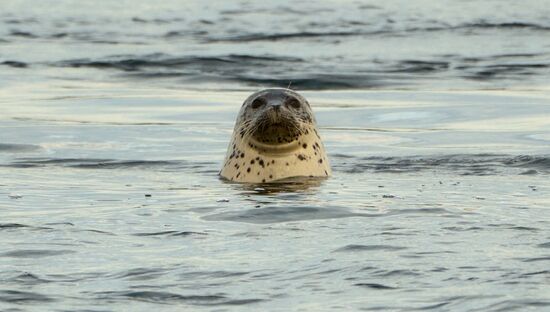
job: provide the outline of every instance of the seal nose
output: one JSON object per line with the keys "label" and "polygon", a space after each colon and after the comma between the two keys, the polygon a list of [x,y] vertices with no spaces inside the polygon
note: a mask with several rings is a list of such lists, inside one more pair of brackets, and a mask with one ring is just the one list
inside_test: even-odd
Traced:
{"label": "seal nose", "polygon": [[270,103],[268,112],[267,113],[272,123],[277,123],[280,121],[281,115],[281,110],[282,104],[280,103]]}

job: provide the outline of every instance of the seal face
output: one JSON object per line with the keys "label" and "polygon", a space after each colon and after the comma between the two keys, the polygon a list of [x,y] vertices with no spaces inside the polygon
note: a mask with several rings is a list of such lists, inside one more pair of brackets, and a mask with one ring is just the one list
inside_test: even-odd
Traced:
{"label": "seal face", "polygon": [[233,134],[220,175],[230,181],[253,183],[265,183],[291,177],[303,176],[310,177],[327,177],[331,175],[330,165],[323,146],[310,105],[304,97],[289,89],[266,89],[253,94],[246,99],[241,108],[237,118]]}

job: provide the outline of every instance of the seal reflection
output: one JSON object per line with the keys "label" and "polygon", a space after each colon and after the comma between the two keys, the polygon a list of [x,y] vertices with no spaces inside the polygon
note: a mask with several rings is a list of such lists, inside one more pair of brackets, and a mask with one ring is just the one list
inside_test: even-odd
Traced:
{"label": "seal reflection", "polygon": [[242,190],[241,195],[272,195],[282,193],[297,193],[309,191],[314,191],[322,185],[327,179],[326,177],[293,177],[267,183],[258,183],[248,184],[238,183],[222,179],[221,179],[224,183],[231,184],[235,190]]}

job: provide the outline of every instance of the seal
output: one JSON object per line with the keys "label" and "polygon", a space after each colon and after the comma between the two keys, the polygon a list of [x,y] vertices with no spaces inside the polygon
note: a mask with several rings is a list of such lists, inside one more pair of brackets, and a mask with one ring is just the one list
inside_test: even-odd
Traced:
{"label": "seal", "polygon": [[249,96],[244,102],[239,112],[220,176],[231,181],[249,183],[267,183],[287,178],[303,176],[308,177],[327,177],[331,175],[331,168],[317,128],[315,119],[310,105],[304,97],[290,89],[274,88],[259,91]]}

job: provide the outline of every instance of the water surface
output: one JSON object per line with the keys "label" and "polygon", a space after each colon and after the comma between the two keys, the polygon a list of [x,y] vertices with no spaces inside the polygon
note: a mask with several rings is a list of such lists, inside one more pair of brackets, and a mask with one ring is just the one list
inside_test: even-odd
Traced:
{"label": "water surface", "polygon": [[[61,1],[47,8],[29,1],[6,1],[0,14],[0,206],[0,309],[8,311],[172,311],[177,308],[198,311],[346,311],[357,310],[514,311],[550,309],[550,181],[550,93],[547,85],[550,47],[547,2],[455,1],[318,2],[164,2],[153,5],[146,2],[124,1],[96,3]],[[312,102],[335,175],[328,180],[294,180],[268,185],[241,185],[217,179],[238,109],[248,94],[260,87],[285,86],[289,83]]]}

